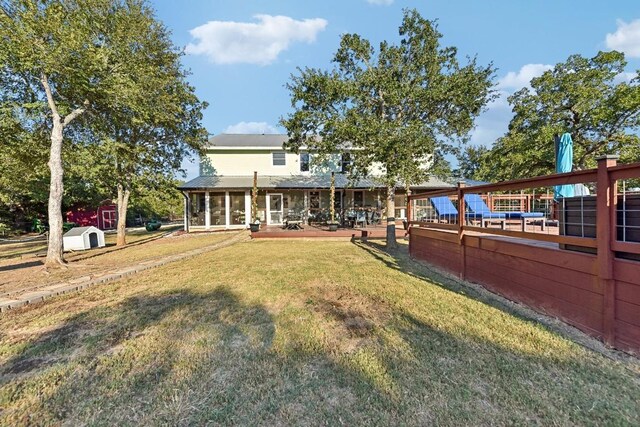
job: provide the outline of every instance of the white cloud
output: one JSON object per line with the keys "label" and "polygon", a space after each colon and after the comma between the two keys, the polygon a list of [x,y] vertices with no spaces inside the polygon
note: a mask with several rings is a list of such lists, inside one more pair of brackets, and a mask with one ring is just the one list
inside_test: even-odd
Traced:
{"label": "white cloud", "polygon": [[548,70],[551,70],[554,66],[546,64],[526,64],[517,72],[510,71],[498,81],[497,89],[507,89],[518,90],[524,87],[528,87],[532,78],[538,77]]}
{"label": "white cloud", "polygon": [[257,22],[210,21],[189,31],[195,42],[188,44],[185,51],[190,54],[207,56],[214,64],[230,64],[243,63],[267,65],[275,61],[280,53],[289,48],[291,43],[298,42],[313,43],[316,39],[317,34],[327,26],[327,21],[320,18],[300,20],[295,20],[286,16],[275,16],[259,14],[254,16]]}
{"label": "white cloud", "polygon": [[368,0],[366,1],[370,4],[379,5],[390,5],[395,1],[393,0]]}
{"label": "white cloud", "polygon": [[229,126],[222,132],[229,134],[275,134],[279,133],[277,128],[274,127],[265,122],[242,122]]}
{"label": "white cloud", "polygon": [[617,84],[625,82],[628,83],[632,80],[638,76],[638,74],[634,72],[621,72],[615,76],[613,81],[616,85]]}
{"label": "white cloud", "polygon": [[617,31],[614,33],[607,33],[605,41],[607,48],[623,52],[630,57],[640,57],[640,19],[637,19],[628,23],[621,20],[617,20]]}

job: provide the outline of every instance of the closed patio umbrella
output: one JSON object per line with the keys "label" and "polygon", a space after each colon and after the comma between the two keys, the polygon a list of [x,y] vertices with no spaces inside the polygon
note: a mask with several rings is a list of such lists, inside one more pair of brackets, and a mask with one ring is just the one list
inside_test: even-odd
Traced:
{"label": "closed patio umbrella", "polygon": [[[573,163],[573,144],[571,136],[569,133],[564,133],[561,137],[557,145],[556,156],[556,173],[562,173],[571,172]],[[556,200],[564,197],[574,197],[574,185],[570,184],[564,185],[556,186],[554,197]]]}

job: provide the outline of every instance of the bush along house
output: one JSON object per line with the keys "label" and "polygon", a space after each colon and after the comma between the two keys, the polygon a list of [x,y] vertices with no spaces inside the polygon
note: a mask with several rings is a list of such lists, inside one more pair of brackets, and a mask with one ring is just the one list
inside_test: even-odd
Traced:
{"label": "bush along house", "polygon": [[[345,212],[361,210],[376,211],[380,221],[386,219],[385,199],[386,187],[375,179],[381,172],[375,168],[367,178],[351,182],[346,173],[351,158],[348,153],[334,155],[320,165],[314,161],[314,153],[303,149],[297,154],[283,150],[283,145],[287,140],[287,135],[275,134],[221,134],[211,138],[200,161],[200,176],[179,186],[185,198],[185,216],[184,227],[186,231],[221,229],[248,228],[251,221],[251,194],[255,172],[257,172],[257,217],[262,225],[282,225],[287,218],[293,216],[301,218],[304,223],[325,223],[329,217],[331,172],[335,172],[335,212],[343,218]],[[404,186],[398,184],[395,198],[395,218],[401,222],[406,217],[406,196]],[[410,187],[412,192],[449,188],[454,186],[432,176],[428,181]]]}

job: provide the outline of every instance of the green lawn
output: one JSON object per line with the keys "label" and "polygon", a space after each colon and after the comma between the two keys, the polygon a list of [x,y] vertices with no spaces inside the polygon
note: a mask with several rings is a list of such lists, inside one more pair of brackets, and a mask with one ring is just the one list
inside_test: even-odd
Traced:
{"label": "green lawn", "polygon": [[88,424],[105,425],[303,424],[452,425],[506,424],[575,425],[640,425],[640,379],[637,362],[614,361],[582,347],[533,322],[500,309],[430,272],[407,264],[406,257],[391,257],[370,246],[338,241],[288,241],[264,240],[239,244],[110,284],[0,316],[0,425]]}

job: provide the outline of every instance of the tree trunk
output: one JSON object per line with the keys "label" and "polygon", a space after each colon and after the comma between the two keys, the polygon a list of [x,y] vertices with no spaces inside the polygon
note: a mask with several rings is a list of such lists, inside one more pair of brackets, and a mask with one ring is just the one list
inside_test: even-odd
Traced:
{"label": "tree trunk", "polygon": [[62,161],[63,125],[59,117],[54,117],[51,138],[50,156],[48,164],[50,171],[50,181],[48,205],[48,221],[49,225],[48,248],[45,263],[45,267],[58,267],[65,263],[63,256],[63,221],[61,208],[63,193],[63,168]]}
{"label": "tree trunk", "polygon": [[117,246],[126,246],[126,217],[130,193],[130,189],[125,189],[122,184],[118,184],[117,205],[118,214],[117,229]]}
{"label": "tree trunk", "polygon": [[395,231],[396,226],[395,223],[395,186],[387,186],[387,199],[386,203],[387,217],[386,244],[387,248],[391,249],[395,249],[397,246]]}

